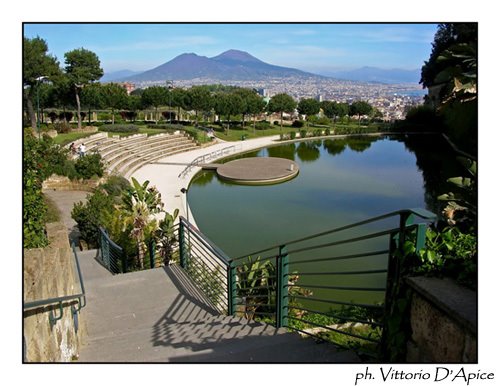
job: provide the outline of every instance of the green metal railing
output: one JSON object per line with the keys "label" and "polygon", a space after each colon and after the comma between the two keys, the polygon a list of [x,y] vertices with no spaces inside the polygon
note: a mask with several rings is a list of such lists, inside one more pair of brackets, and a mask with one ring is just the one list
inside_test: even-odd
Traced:
{"label": "green metal railing", "polygon": [[[64,304],[71,303],[70,309],[73,316],[73,319],[75,331],[78,331],[79,323],[78,315],[79,315],[81,309],[86,306],[86,294],[82,275],[74,243],[72,243],[72,249],[80,288],[80,292],[76,294],[57,297],[33,301],[25,302],[23,304],[23,311],[26,311],[51,306],[48,318],[51,327],[55,325],[58,320],[62,319],[64,311]],[[52,307],[56,304],[56,308]],[[57,310],[58,314],[54,311]]]}
{"label": "green metal railing", "polygon": [[399,283],[401,257],[406,241],[411,240],[416,250],[424,246],[426,226],[437,217],[432,213],[421,209],[409,209],[393,212],[250,253],[234,258],[229,258],[207,238],[184,219],[180,219],[179,233],[181,264],[223,313],[264,321],[279,327],[284,327],[331,342],[341,347],[372,350],[380,345],[383,337],[385,317],[390,309],[395,286]]}
{"label": "green metal railing", "polygon": [[99,227],[99,250],[98,259],[104,267],[106,267],[110,272],[114,274],[127,272],[127,259],[122,247],[121,247],[111,240],[104,228]]}

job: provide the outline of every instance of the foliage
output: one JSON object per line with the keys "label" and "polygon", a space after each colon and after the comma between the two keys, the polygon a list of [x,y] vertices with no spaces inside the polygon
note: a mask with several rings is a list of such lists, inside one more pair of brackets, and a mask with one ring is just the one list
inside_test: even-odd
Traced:
{"label": "foliage", "polygon": [[308,117],[319,113],[320,109],[320,102],[313,98],[304,98],[299,101],[299,102],[297,106],[297,109],[300,115],[301,114],[306,115]]}
{"label": "foliage", "polygon": [[103,189],[111,196],[116,197],[120,197],[123,191],[130,188],[130,184],[128,180],[121,176],[117,175],[113,175],[108,177],[107,181],[101,184],[102,189]]}
{"label": "foliage", "polygon": [[42,141],[38,141],[29,131],[26,130],[23,143],[23,248],[31,248],[42,247],[47,244],[47,240],[44,227],[47,207],[42,197],[42,183],[46,173],[46,165],[43,158],[44,146]]}
{"label": "foliage", "polygon": [[155,232],[154,236],[160,250],[160,256],[161,260],[164,265],[168,265],[171,261],[175,261],[175,250],[174,248],[178,241],[175,233],[174,228],[175,221],[178,215],[179,211],[177,208],[172,215],[166,212],[163,220],[160,220],[158,227]]}
{"label": "foliage", "polygon": [[139,131],[139,127],[133,124],[107,124],[100,127],[99,126],[99,131],[122,133],[138,133]]}
{"label": "foliage", "polygon": [[108,83],[100,87],[101,91],[102,105],[112,110],[112,122],[114,125],[115,119],[115,115],[114,113],[115,109],[119,109],[126,108],[128,103],[128,96],[126,90],[121,85],[114,83]]}
{"label": "foliage", "polygon": [[82,238],[92,247],[97,247],[99,240],[99,227],[106,224],[106,220],[114,210],[114,202],[113,197],[107,194],[105,190],[98,187],[92,194],[87,195],[87,200],[85,203],[79,202],[74,205],[71,215],[76,222]]}
{"label": "foliage", "polygon": [[304,126],[304,122],[303,121],[295,120],[294,120],[291,126],[291,127],[298,128],[302,128]]}
{"label": "foliage", "polygon": [[477,172],[477,162],[471,159],[464,157],[458,157],[459,162],[465,167],[468,175],[467,177],[462,176],[449,178],[447,181],[452,184],[457,190],[439,196],[438,199],[444,201],[448,201],[448,206],[443,210],[449,225],[459,225],[462,229],[475,228],[477,219],[477,182],[476,178]]}
{"label": "foliage", "polygon": [[440,231],[432,228],[428,228],[426,234],[426,247],[419,252],[421,264],[414,270],[418,274],[423,274],[441,277],[451,277],[456,279],[459,283],[474,289],[477,287],[477,240],[474,234],[470,233],[463,233],[456,227],[446,227]]}
{"label": "foliage", "polygon": [[76,99],[78,124],[78,128],[81,128],[80,101],[80,94],[83,87],[101,78],[103,74],[99,59],[95,53],[83,48],[79,48],[65,53],[65,69],[67,77],[74,88],[74,91]]}
{"label": "foliage", "polygon": [[40,77],[47,77],[50,79],[60,74],[59,64],[56,58],[48,54],[48,46],[46,41],[38,37],[31,39],[24,37],[23,40],[23,85],[27,86],[24,96],[27,102],[27,107],[31,122],[31,128],[36,129],[36,121],[35,112],[33,107],[36,96],[36,91],[40,84]]}
{"label": "foliage", "polygon": [[195,282],[216,308],[218,307],[225,294],[224,295],[225,290],[221,283],[221,278],[224,274],[220,266],[214,268],[208,265],[200,258],[192,255],[188,262],[186,268],[187,273],[193,278]]}
{"label": "foliage", "polygon": [[138,247],[137,263],[141,270],[144,268],[144,257],[146,253],[145,241],[151,234],[156,227],[156,221],[152,216],[162,211],[163,207],[161,200],[161,196],[156,187],[149,187],[149,181],[146,181],[141,184],[132,176],[132,186],[123,193],[122,202],[122,209],[124,212],[125,224],[131,226],[130,236],[136,240]]}
{"label": "foliage", "polygon": [[78,178],[89,179],[95,176],[102,177],[104,172],[104,167],[101,156],[98,152],[93,154],[89,154],[78,158],[75,163],[75,168]]}
{"label": "foliage", "polygon": [[283,127],[283,116],[284,112],[293,112],[297,105],[296,101],[292,97],[285,93],[281,93],[273,96],[270,100],[266,108],[268,112],[276,113],[280,112],[281,116],[280,126]]}

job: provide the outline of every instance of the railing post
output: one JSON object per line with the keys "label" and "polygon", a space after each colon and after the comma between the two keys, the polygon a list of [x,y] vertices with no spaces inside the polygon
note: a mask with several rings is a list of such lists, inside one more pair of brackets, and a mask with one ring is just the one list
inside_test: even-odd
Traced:
{"label": "railing post", "polygon": [[185,235],[184,224],[182,220],[183,219],[180,219],[179,224],[179,244],[180,260],[180,264],[183,269],[187,268],[186,267],[186,254],[185,239]]}
{"label": "railing post", "polygon": [[276,266],[277,281],[276,286],[276,327],[288,327],[288,254],[285,246],[279,246],[279,253],[277,257]]}
{"label": "railing post", "polygon": [[149,244],[150,265],[150,269],[155,268],[155,243],[154,239],[152,239]]}
{"label": "railing post", "polygon": [[227,268],[227,274],[228,286],[227,284],[228,292],[228,315],[234,315],[236,310],[237,289],[236,286],[236,268],[231,260]]}

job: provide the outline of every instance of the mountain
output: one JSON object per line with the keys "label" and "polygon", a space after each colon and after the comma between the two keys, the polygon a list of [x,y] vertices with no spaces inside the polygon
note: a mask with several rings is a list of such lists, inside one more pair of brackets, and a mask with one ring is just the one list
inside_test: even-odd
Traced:
{"label": "mountain", "polygon": [[411,70],[395,69],[384,69],[373,67],[363,67],[358,69],[347,71],[338,71],[327,74],[336,78],[348,80],[366,82],[375,82],[392,84],[403,83],[419,83],[420,79],[420,69]]}
{"label": "mountain", "polygon": [[141,72],[129,70],[124,69],[126,70],[121,70],[113,72],[106,73],[101,77],[100,81],[106,83],[104,82],[109,82],[122,79],[123,78],[133,76],[140,73]]}
{"label": "mountain", "polygon": [[215,80],[263,80],[269,78],[283,78],[292,76],[303,77],[322,77],[322,76],[301,71],[296,69],[272,65],[264,62],[258,59],[246,52],[235,50],[229,50],[221,54],[211,58],[200,56],[194,53],[188,53],[182,54],[167,62],[153,69],[121,79],[123,81],[139,82],[169,80],[187,80],[197,78],[209,78]]}

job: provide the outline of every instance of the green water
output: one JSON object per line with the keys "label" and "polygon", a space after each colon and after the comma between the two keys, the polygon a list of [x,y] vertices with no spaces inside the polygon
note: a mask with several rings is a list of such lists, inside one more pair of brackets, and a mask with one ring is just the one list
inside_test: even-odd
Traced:
{"label": "green water", "polygon": [[[439,147],[430,150],[432,154],[420,155],[411,150],[418,146],[409,144],[399,139],[362,137],[346,140],[333,140],[329,139],[294,143],[263,149],[243,156],[271,156],[292,159],[300,165],[300,173],[296,178],[282,184],[263,186],[244,186],[220,181],[213,171],[201,171],[193,180],[188,193],[188,200],[198,228],[231,257],[243,256],[251,252],[389,212],[407,208],[426,208],[433,210],[433,197],[427,190],[431,184],[436,191],[440,189],[424,179],[430,179],[428,169],[425,173],[416,165],[427,162],[435,156],[434,152],[440,151],[440,157],[453,158]],[[340,246],[333,251],[329,249],[303,252],[290,255],[291,269],[303,272],[319,272],[379,269],[387,267],[387,256],[383,254],[359,259],[313,264],[300,264],[295,261],[388,248],[388,237],[382,237],[354,246]],[[358,285],[367,287],[380,287],[385,285],[385,274],[343,275],[334,277],[335,285]],[[335,296],[346,301],[373,302],[381,301],[383,292],[336,291]],[[332,277],[303,275],[301,283],[323,284],[332,282]],[[315,290],[315,296],[325,295],[323,290]],[[379,224],[364,228],[376,231]],[[425,138],[423,142],[435,143],[433,139]],[[343,235],[356,235],[360,230]],[[325,238],[322,242],[332,242],[330,238]],[[303,243],[289,250],[307,245]],[[434,172],[442,173],[442,164],[440,169]],[[275,252],[267,252],[267,257]]]}

